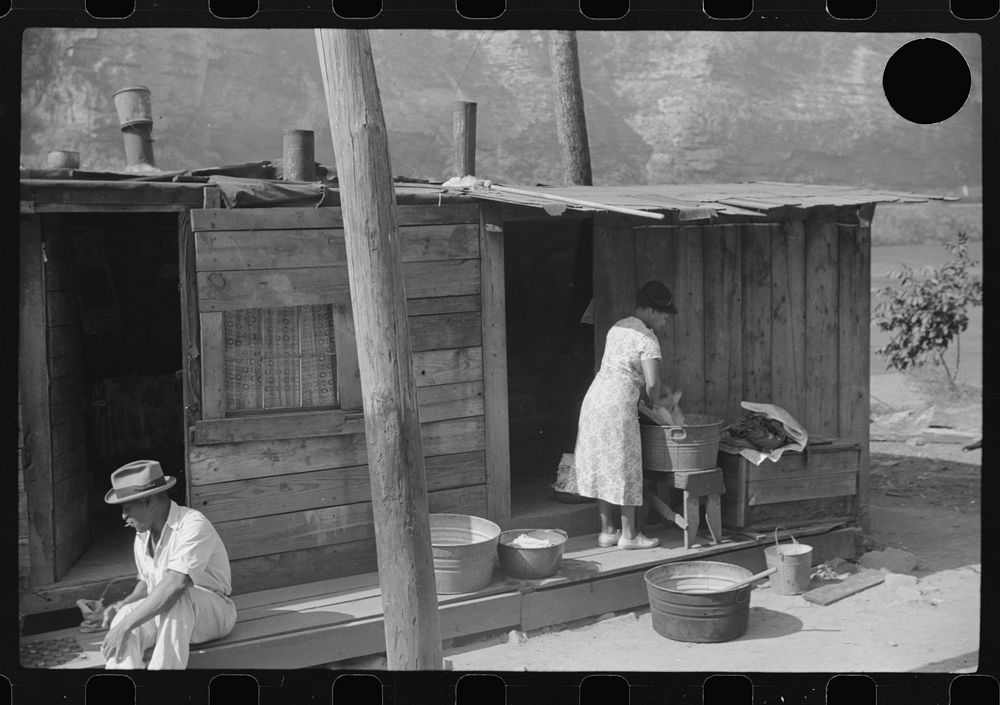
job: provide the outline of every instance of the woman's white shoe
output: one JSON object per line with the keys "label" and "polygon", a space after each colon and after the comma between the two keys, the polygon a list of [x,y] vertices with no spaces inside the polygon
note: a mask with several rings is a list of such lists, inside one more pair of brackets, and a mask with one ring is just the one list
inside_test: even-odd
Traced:
{"label": "woman's white shoe", "polygon": [[621,530],[611,533],[598,533],[598,546],[605,548],[617,545],[621,536]]}
{"label": "woman's white shoe", "polygon": [[634,538],[630,539],[623,536],[618,540],[618,547],[625,550],[640,549],[646,549],[658,546],[661,541],[657,538],[653,538],[647,537],[642,534],[637,534]]}

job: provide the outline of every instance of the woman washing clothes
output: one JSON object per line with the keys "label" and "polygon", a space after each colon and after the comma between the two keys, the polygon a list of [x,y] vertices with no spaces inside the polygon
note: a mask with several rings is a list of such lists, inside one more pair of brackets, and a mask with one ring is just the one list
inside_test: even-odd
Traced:
{"label": "woman washing clothes", "polygon": [[[656,332],[662,330],[671,315],[677,313],[671,291],[661,282],[652,279],[637,290],[634,314],[616,322],[608,332],[601,365],[582,403],[574,456],[575,476],[578,495],[596,498],[601,524],[598,544],[602,547],[618,546],[623,549],[643,549],[657,546],[660,539],[645,537],[635,526],[635,508],[643,504],[643,485],[640,435],[637,406],[641,397],[649,405],[658,398],[660,347]],[[616,525],[615,514],[620,514],[620,530]]]}

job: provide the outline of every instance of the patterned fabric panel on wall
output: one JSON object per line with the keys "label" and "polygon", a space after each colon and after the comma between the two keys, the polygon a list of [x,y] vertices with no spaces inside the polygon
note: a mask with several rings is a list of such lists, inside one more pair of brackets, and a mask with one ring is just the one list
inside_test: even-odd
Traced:
{"label": "patterned fabric panel on wall", "polygon": [[226,408],[228,412],[254,410],[325,407],[337,406],[338,401],[336,386],[336,349],[333,331],[333,305],[314,305],[229,311],[224,314]]}

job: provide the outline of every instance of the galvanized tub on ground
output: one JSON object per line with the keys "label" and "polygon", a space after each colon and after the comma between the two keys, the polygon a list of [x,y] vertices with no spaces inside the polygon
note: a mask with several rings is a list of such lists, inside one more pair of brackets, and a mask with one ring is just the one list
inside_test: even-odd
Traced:
{"label": "galvanized tub on ground", "polygon": [[656,566],[644,574],[651,611],[652,626],[657,633],[673,640],[689,642],[723,642],[738,638],[746,632],[749,622],[750,585],[732,590],[726,588],[752,577],[753,573],[742,567],[714,561],[689,561]]}

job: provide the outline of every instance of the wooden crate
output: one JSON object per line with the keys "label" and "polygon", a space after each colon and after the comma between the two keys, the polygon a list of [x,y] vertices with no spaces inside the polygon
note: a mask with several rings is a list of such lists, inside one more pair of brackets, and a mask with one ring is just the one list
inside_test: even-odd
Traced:
{"label": "wooden crate", "polygon": [[759,466],[738,455],[719,452],[719,464],[723,471],[726,492],[722,497],[722,519],[724,526],[736,529],[769,530],[777,526],[791,527],[855,515],[860,457],[860,447],[856,443],[836,440],[828,444],[807,446],[804,452],[786,452],[777,463],[766,460]]}

